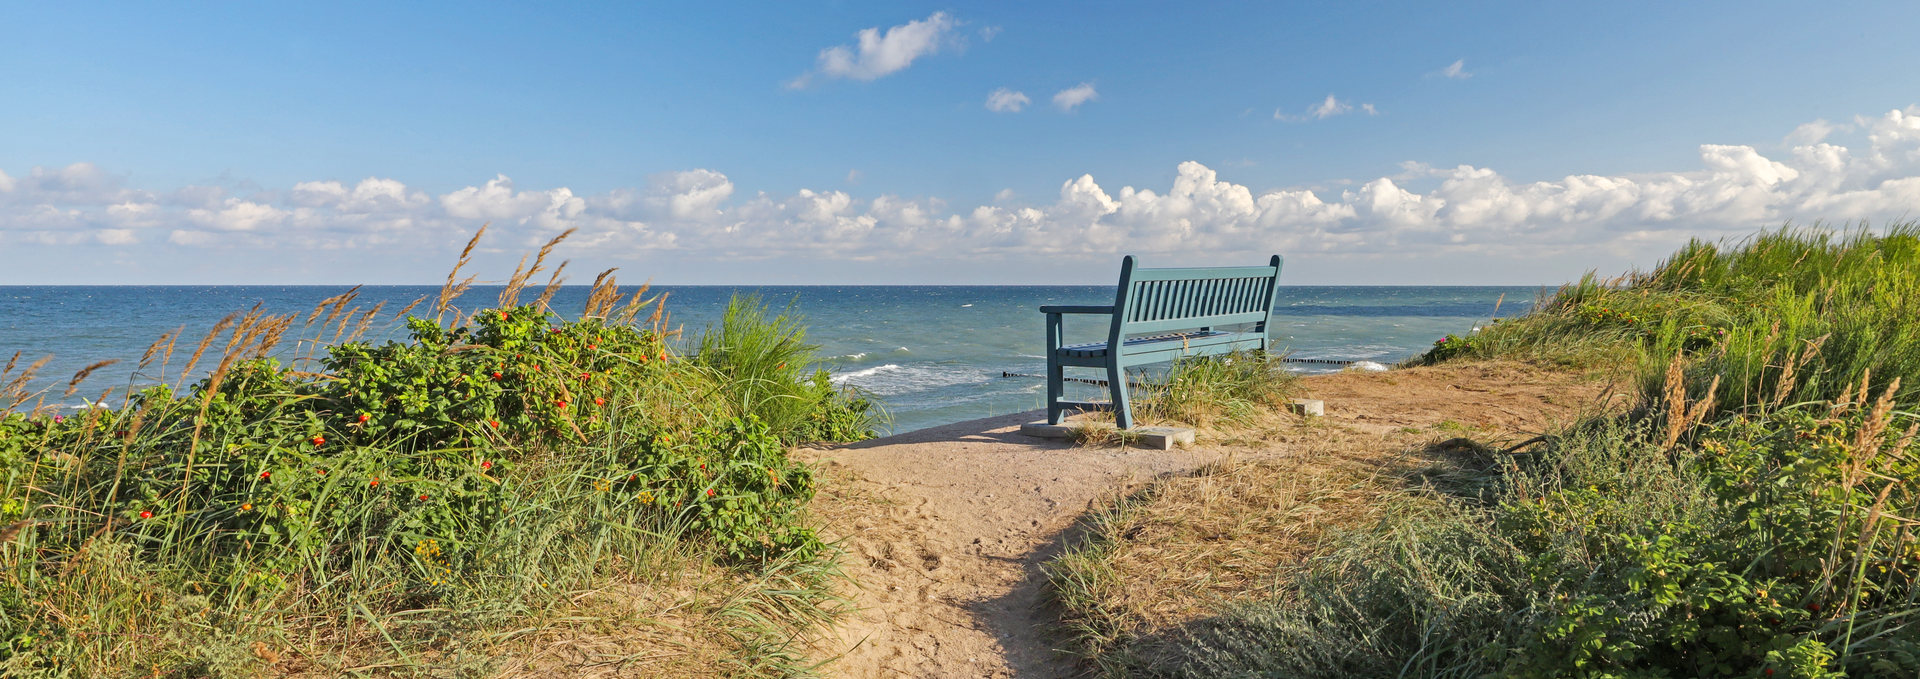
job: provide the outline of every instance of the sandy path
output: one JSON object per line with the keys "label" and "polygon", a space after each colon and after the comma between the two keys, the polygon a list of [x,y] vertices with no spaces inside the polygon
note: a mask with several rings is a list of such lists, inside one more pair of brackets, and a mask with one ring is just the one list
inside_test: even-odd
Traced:
{"label": "sandy path", "polygon": [[1038,411],[949,425],[807,454],[841,482],[825,483],[818,505],[839,534],[848,535],[848,572],[860,586],[855,599],[864,610],[839,631],[838,647],[826,654],[846,653],[827,670],[832,677],[1064,677],[1075,673],[1071,663],[1055,654],[1044,630],[1052,616],[1042,608],[1040,564],[1059,550],[1062,534],[1096,498],[1160,474],[1188,470],[1220,458],[1220,453],[1204,448],[1167,451],[1076,447],[1066,442],[1020,436],[1017,425],[1045,417]]}
{"label": "sandy path", "polygon": [[[1017,434],[1018,424],[1043,418],[1044,412],[1033,411],[933,428],[834,449],[801,451],[798,456],[821,465],[824,475],[816,505],[832,535],[846,537],[848,574],[859,587],[853,596],[860,609],[816,657],[840,656],[824,670],[835,677],[1064,677],[1078,674],[1071,661],[1055,653],[1046,628],[1054,617],[1042,604],[1040,565],[1059,551],[1064,534],[1094,501],[1165,474],[1188,471],[1223,458],[1228,449],[1208,446],[1167,451],[1080,446]],[[1389,456],[1422,438],[1455,436],[1451,431],[1472,429],[1478,437],[1543,431],[1593,405],[1609,389],[1593,380],[1508,363],[1322,376],[1307,379],[1309,395],[1329,402],[1324,426],[1306,435],[1362,455]],[[1230,449],[1241,460],[1288,455],[1312,447],[1276,441]]]}

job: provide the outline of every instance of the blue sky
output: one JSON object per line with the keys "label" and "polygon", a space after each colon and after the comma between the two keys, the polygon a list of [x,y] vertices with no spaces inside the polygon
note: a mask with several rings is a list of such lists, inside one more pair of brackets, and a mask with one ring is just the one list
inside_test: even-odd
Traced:
{"label": "blue sky", "polygon": [[1109,280],[1122,253],[1182,264],[1251,261],[1285,253],[1292,283],[1530,284],[1648,264],[1688,237],[1726,238],[1789,220],[1890,219],[1920,211],[1919,77],[1900,47],[1920,24],[1915,3],[1039,4],[807,3],[182,5],[7,2],[0,35],[0,283],[431,283],[479,224],[492,223],[484,266],[509,269],[520,251],[568,228],[578,229],[561,251],[579,271],[609,267],[670,283],[1041,283]]}

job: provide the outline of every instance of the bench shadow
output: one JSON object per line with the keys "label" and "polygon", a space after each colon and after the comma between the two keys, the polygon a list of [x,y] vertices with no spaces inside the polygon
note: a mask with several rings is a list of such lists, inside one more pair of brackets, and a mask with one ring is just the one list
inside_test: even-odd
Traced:
{"label": "bench shadow", "polygon": [[891,445],[942,442],[990,442],[1013,443],[1051,449],[1071,448],[1075,443],[1069,439],[1050,439],[1027,436],[1019,433],[1018,425],[1046,419],[1046,410],[1034,410],[939,426],[857,442],[833,446],[834,449],[858,450]]}

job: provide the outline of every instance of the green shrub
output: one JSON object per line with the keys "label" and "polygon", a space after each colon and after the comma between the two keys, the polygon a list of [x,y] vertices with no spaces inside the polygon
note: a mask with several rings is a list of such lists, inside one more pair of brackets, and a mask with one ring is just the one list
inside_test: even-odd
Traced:
{"label": "green shrub", "polygon": [[[410,317],[411,342],[343,342],[327,347],[319,374],[290,370],[266,355],[293,318],[251,315],[228,327],[219,367],[183,390],[158,385],[133,394],[122,409],[92,409],[69,417],[35,412],[0,413],[0,521],[10,524],[0,549],[0,660],[11,671],[202,675],[251,662],[247,641],[286,634],[287,625],[343,624],[397,613],[469,629],[526,615],[564,577],[596,579],[688,542],[741,569],[818,569],[825,548],[799,515],[814,492],[810,470],[786,457],[787,442],[825,436],[868,437],[868,406],[792,369],[746,375],[677,356],[658,332],[594,316],[567,322],[531,305],[477,312],[454,328]],[[804,394],[775,408],[738,407],[740,394]],[[789,345],[781,356],[797,365],[810,362],[809,346]],[[763,318],[747,318],[732,325],[736,333],[762,333]],[[432,637],[402,636],[385,645],[443,644]],[[797,326],[776,324],[782,337],[799,337]],[[183,623],[177,601],[197,602]],[[137,633],[158,627],[173,629],[165,638]],[[800,614],[793,606],[761,623]]]}

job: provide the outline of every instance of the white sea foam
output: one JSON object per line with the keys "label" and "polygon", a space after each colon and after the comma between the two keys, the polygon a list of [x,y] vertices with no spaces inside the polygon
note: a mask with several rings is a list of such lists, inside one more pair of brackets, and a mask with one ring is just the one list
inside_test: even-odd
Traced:
{"label": "white sea foam", "polygon": [[996,375],[977,368],[965,368],[931,365],[904,365],[890,363],[874,367],[834,375],[830,378],[834,384],[856,387],[879,396],[893,396],[931,391],[950,386],[983,383],[993,380]]}
{"label": "white sea foam", "polygon": [[1387,371],[1390,369],[1385,365],[1371,361],[1359,361],[1354,363],[1350,366],[1352,370],[1371,372]]}

